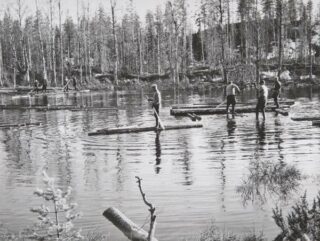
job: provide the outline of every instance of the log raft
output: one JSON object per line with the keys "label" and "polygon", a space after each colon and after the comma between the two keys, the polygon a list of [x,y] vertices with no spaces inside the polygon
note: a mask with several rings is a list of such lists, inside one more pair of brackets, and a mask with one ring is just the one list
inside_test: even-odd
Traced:
{"label": "log raft", "polygon": [[299,117],[291,117],[292,120],[297,121],[320,121],[320,116],[303,116]]}
{"label": "log raft", "polygon": [[314,120],[313,122],[312,120],[312,125],[315,126],[316,126],[320,127],[320,120]]}
{"label": "log raft", "polygon": [[[226,112],[226,108],[220,108],[204,108],[176,109],[172,109],[170,110],[170,114],[174,116],[187,116],[189,112],[197,115],[203,115],[222,114],[227,114]],[[247,106],[245,107],[237,107],[235,111],[238,113],[254,113],[256,110],[256,106]],[[272,112],[276,110],[278,108],[274,107],[269,107],[268,105],[265,109],[266,112]],[[291,106],[283,106],[283,108],[288,108]]]}
{"label": "log raft", "polygon": [[0,105],[0,110],[27,110],[46,111],[53,111],[62,110],[77,111],[104,110],[117,110],[117,108],[107,107],[97,107],[87,106],[67,105],[55,105],[49,106],[51,105],[45,106],[29,106],[9,105]]}
{"label": "log raft", "polygon": [[[132,133],[144,132],[157,131],[162,131],[153,126],[151,127],[144,127],[132,126],[128,126],[130,127],[113,128],[101,129],[94,132],[91,132],[87,135],[91,136],[100,135],[108,135],[117,134]],[[166,125],[164,130],[171,130],[184,129],[197,128],[201,128],[204,126],[201,124],[189,124],[187,125]]]}
{"label": "log raft", "polygon": [[[195,103],[193,104],[184,104],[174,105],[170,108],[175,109],[190,109],[207,108],[216,108],[220,103],[211,103],[207,104]],[[295,104],[295,101],[287,100],[289,101],[279,101],[279,104],[282,105],[286,105],[284,106],[290,105],[290,106]],[[246,102],[238,102],[236,106],[243,106],[254,105],[254,102],[244,103]],[[274,105],[273,100],[271,103],[271,101],[266,104],[271,107]],[[225,103],[220,106],[221,107],[226,107],[226,103]]]}
{"label": "log raft", "polygon": [[20,127],[33,126],[37,126],[41,125],[41,122],[36,122],[32,123],[33,122],[29,123],[25,123],[11,124],[2,124],[0,125],[0,129],[11,128]]}

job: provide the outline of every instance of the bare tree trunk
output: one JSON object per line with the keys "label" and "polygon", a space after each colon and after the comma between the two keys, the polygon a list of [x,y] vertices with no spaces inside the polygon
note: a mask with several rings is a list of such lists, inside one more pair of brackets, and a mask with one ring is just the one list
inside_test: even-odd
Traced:
{"label": "bare tree trunk", "polygon": [[157,71],[160,79],[161,70],[160,55],[160,32],[158,28],[157,44]]}
{"label": "bare tree trunk", "polygon": [[143,72],[143,66],[142,51],[142,45],[141,34],[142,36],[141,32],[141,28],[137,34],[138,34],[138,44],[139,60],[139,76],[141,76]]}
{"label": "bare tree trunk", "polygon": [[37,14],[38,30],[39,37],[41,52],[42,57],[43,73],[43,77],[46,82],[48,80],[47,76],[46,65],[45,55],[43,42],[42,37],[40,26],[39,10],[38,7],[38,0],[36,0],[36,8]]}
{"label": "bare tree trunk", "polygon": [[2,45],[0,40],[0,85],[3,86],[4,82],[3,84],[4,75],[3,70],[3,66],[2,51]]}
{"label": "bare tree trunk", "polygon": [[203,65],[205,63],[204,48],[204,42],[202,30],[201,25],[201,20],[199,20],[199,32],[200,36],[201,48],[202,61]]}
{"label": "bare tree trunk", "polygon": [[115,85],[118,85],[118,55],[117,38],[115,28],[115,12],[114,14],[116,4],[116,0],[110,0],[112,16],[112,30],[113,34],[114,50],[114,77]]}
{"label": "bare tree trunk", "polygon": [[90,41],[90,28],[89,23],[90,11],[89,13],[90,5],[88,1],[87,14],[88,19],[87,26],[87,51],[88,49],[87,59],[88,63],[87,67],[88,69],[87,73],[89,74],[89,81],[91,81],[91,77],[92,73],[91,68],[91,58]]}
{"label": "bare tree trunk", "polygon": [[224,38],[223,21],[223,11],[222,0],[219,0],[219,16],[220,14],[219,23],[219,31],[221,46],[221,61],[223,73],[223,79],[226,84],[227,82],[227,75],[225,63],[225,47]]}
{"label": "bare tree trunk", "polygon": [[81,51],[81,47],[80,36],[81,32],[80,25],[79,8],[79,0],[77,0],[77,24],[78,28],[77,37],[77,42],[78,56],[77,56],[78,58],[77,63],[80,67],[80,82],[82,85],[83,81],[82,64]]}
{"label": "bare tree trunk", "polygon": [[60,58],[61,64],[60,62],[61,72],[61,86],[64,86],[64,62],[63,45],[63,36],[62,29],[61,8],[61,0],[59,0],[58,4],[59,14],[59,21],[60,37]]}
{"label": "bare tree trunk", "polygon": [[230,16],[230,0],[226,0],[227,8],[227,39],[229,51],[229,59],[231,55],[231,31]]}
{"label": "bare tree trunk", "polygon": [[311,82],[312,80],[313,63],[312,50],[312,12],[309,12],[308,21],[308,42],[309,58],[309,65],[310,63],[309,70],[309,78]]}
{"label": "bare tree trunk", "polygon": [[277,0],[277,18],[278,36],[278,75],[277,73],[279,80],[280,78],[280,77],[282,69],[282,17],[283,9],[282,11],[283,6],[282,4],[282,0]]}
{"label": "bare tree trunk", "polygon": [[255,64],[256,66],[256,83],[259,83],[260,79],[260,20],[258,17],[258,0],[256,0],[255,15],[255,30],[256,40],[255,38],[256,46],[256,52],[255,50],[256,58]]}
{"label": "bare tree trunk", "polygon": [[52,63],[53,77],[53,81],[55,85],[56,87],[57,85],[56,69],[55,52],[55,37],[53,25],[53,9],[52,0],[50,0],[50,27],[51,47],[51,59]]}

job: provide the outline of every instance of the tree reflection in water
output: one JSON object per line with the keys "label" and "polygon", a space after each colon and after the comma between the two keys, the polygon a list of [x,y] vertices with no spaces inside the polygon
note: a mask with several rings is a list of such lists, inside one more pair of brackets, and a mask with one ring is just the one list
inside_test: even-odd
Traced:
{"label": "tree reflection in water", "polygon": [[245,206],[249,201],[256,202],[262,204],[266,203],[268,197],[275,197],[280,200],[286,201],[293,193],[295,191],[299,188],[302,177],[301,172],[294,166],[286,163],[280,160],[276,162],[269,160],[260,160],[256,154],[254,159],[250,161],[249,166],[249,173],[247,177],[243,180],[241,185],[237,187],[237,192],[241,194],[242,200]]}

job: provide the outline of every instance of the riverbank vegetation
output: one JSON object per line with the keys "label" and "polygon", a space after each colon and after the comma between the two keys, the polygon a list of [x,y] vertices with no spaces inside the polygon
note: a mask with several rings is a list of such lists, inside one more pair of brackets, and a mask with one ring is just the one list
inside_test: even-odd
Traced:
{"label": "riverbank vegetation", "polygon": [[319,13],[311,0],[306,3],[300,0],[264,0],[250,1],[238,0],[233,3],[229,0],[203,0],[192,15],[185,0],[168,1],[161,6],[147,12],[146,16],[138,16],[133,1],[129,1],[126,9],[120,16],[117,0],[112,0],[109,5],[101,6],[97,9],[91,9],[89,1],[77,1],[77,17],[61,16],[64,12],[62,0],[56,1],[50,0],[43,5],[35,1],[36,11],[32,13],[23,0],[16,0],[14,4],[3,12],[0,22],[0,86],[33,85],[36,78],[41,83],[47,82],[48,86],[63,86],[66,78],[75,77],[81,85],[93,85],[94,81],[109,85],[123,85],[140,81],[146,82],[165,79],[180,86],[186,86],[193,82],[224,82],[228,79],[244,82],[258,81],[261,76],[272,78],[278,76],[287,81],[317,83],[320,50],[319,37]]}
{"label": "riverbank vegetation", "polygon": [[[31,212],[37,214],[38,222],[26,229],[19,232],[6,229],[3,225],[0,225],[0,240],[6,241],[45,240],[77,241],[81,240],[96,241],[104,241],[108,240],[107,236],[93,230],[84,236],[80,228],[74,226],[74,220],[80,217],[80,213],[75,210],[77,205],[76,203],[70,201],[71,188],[64,192],[55,186],[54,178],[49,177],[44,170],[43,175],[43,181],[46,186],[42,189],[38,188],[34,193],[37,197],[43,198],[44,203],[37,207],[31,208]],[[310,204],[307,200],[307,196],[305,193],[296,204],[284,215],[283,210],[279,207],[273,208],[273,218],[275,223],[280,229],[280,234],[274,239],[275,241],[292,240],[302,240],[307,241],[320,239],[320,193]],[[225,230],[220,230],[213,222],[209,226],[198,235],[190,239],[185,239],[181,238],[181,240],[208,241],[263,241],[267,240],[262,233],[258,235],[254,234],[233,234]],[[148,241],[147,236],[153,238],[155,230],[155,214],[156,208],[146,199],[146,195],[142,189],[141,183],[142,179],[136,176],[138,185],[143,201],[148,208],[151,217],[150,222],[150,230],[145,234]],[[108,219],[115,224],[119,222],[119,229],[126,227],[132,225],[130,219],[128,224],[124,226],[124,222],[128,222],[122,213],[114,215],[109,215]],[[292,167],[283,167],[286,171],[291,173]],[[279,179],[287,179],[285,178],[279,177]],[[290,176],[292,174],[284,174]]]}

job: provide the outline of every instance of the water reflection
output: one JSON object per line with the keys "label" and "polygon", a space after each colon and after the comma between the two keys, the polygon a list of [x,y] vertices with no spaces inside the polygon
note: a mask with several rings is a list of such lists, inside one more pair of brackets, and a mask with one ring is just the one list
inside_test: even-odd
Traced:
{"label": "water reflection", "polygon": [[160,132],[156,132],[155,143],[155,157],[156,155],[155,164],[155,173],[158,174],[160,173],[161,167],[160,168],[161,160],[161,149],[160,136]]}
{"label": "water reflection", "polygon": [[294,166],[281,161],[262,160],[256,155],[253,160],[250,161],[248,171],[249,173],[243,181],[242,179],[242,184],[237,187],[237,192],[241,195],[244,206],[250,201],[262,205],[267,202],[268,197],[275,197],[276,199],[286,201],[294,192],[298,190],[302,176],[299,170]]}
{"label": "water reflection", "polygon": [[262,145],[260,146],[266,145],[266,130],[265,121],[261,121],[261,123],[258,119],[256,122],[257,138],[258,136],[257,140],[257,144]]}
{"label": "water reflection", "polygon": [[221,198],[221,207],[224,212],[226,211],[225,198],[225,192],[226,180],[225,171],[226,167],[225,162],[226,162],[226,158],[224,154],[225,153],[224,146],[225,148],[225,144],[223,140],[221,140],[220,154],[221,156],[220,162],[221,166],[220,172],[221,178],[221,194],[220,192]]}
{"label": "water reflection", "polygon": [[234,136],[234,133],[236,129],[236,124],[235,115],[231,115],[231,118],[228,113],[227,118],[227,126],[228,136]]}

